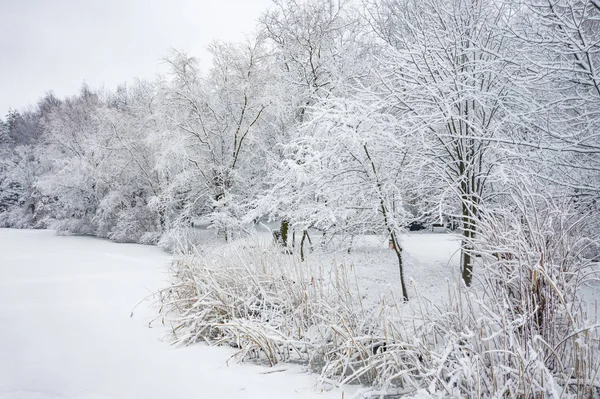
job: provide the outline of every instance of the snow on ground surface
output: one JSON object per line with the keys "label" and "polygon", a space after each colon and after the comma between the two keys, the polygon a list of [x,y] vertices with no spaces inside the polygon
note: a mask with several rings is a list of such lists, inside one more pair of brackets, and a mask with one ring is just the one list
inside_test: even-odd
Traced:
{"label": "snow on ground surface", "polygon": [[[402,235],[404,272],[405,280],[407,284],[410,298],[414,298],[417,293],[431,301],[439,301],[447,297],[448,281],[457,277],[459,268],[459,236],[452,234],[420,233]],[[345,251],[334,254],[337,261],[353,265],[363,294],[373,299],[377,298],[382,294],[392,292],[399,302],[402,296],[399,278],[398,262],[394,251],[388,248],[387,241],[377,236],[364,236],[356,239],[357,245],[350,254]]]}
{"label": "snow on ground surface", "polygon": [[[113,243],[93,238],[56,236],[54,232],[0,229],[0,399],[79,398],[84,399],[145,398],[246,398],[342,398],[342,390],[319,392],[314,375],[305,373],[301,367],[286,365],[271,368],[227,361],[233,353],[231,349],[196,345],[184,348],[173,348],[164,340],[165,330],[159,326],[148,330],[148,320],[157,313],[145,303],[138,307],[130,318],[131,311],[139,300],[154,291],[165,286],[166,270],[170,257],[158,248],[145,246]],[[345,389],[345,398],[351,397],[356,388]]]}

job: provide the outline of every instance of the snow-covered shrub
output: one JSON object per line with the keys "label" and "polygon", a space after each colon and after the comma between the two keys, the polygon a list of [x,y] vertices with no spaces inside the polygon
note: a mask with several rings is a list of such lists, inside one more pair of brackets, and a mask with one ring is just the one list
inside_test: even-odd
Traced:
{"label": "snow-covered shrub", "polygon": [[598,381],[599,335],[589,321],[580,319],[585,313],[578,313],[570,323],[565,323],[559,316],[553,333],[558,330],[561,335],[549,342],[540,334],[531,332],[538,311],[523,313],[510,308],[506,297],[502,301],[495,295],[489,295],[484,291],[478,292],[457,290],[449,303],[442,307],[423,328],[430,332],[428,345],[430,355],[423,367],[429,380],[428,391],[435,397],[475,397],[482,398],[493,397],[520,398],[561,397],[598,398],[600,386]]}
{"label": "snow-covered shrub", "polygon": [[1,212],[0,213],[0,227],[7,228],[29,228],[33,226],[32,220],[32,216],[26,209],[19,207],[12,207]]}
{"label": "snow-covered shrub", "polygon": [[346,295],[351,296],[346,275],[340,275],[330,284],[328,279],[323,278],[324,270],[308,267],[292,256],[279,254],[272,248],[264,248],[259,245],[253,248],[239,248],[219,256],[207,256],[189,255],[180,257],[173,262],[174,284],[162,293],[162,300],[168,315],[174,315],[177,325],[173,330],[176,342],[186,344],[200,340],[230,344],[239,348],[243,355],[257,355],[260,351],[272,365],[281,360],[299,359],[308,360],[310,355],[308,346],[312,346],[327,334],[324,327],[328,323],[316,322],[316,318],[327,320],[330,313],[340,311],[341,302],[332,309],[327,306],[327,298],[332,295],[339,299]]}
{"label": "snow-covered shrub", "polygon": [[125,192],[113,191],[104,197],[100,203],[93,221],[97,225],[95,235],[107,238],[112,241],[121,242],[136,242],[148,244],[156,244],[160,237],[160,228],[157,214],[147,206],[145,199],[142,195],[134,195]]}
{"label": "snow-covered shrub", "polygon": [[430,372],[435,372],[429,390],[439,396],[529,398],[553,397],[600,398],[600,326],[597,316],[580,295],[580,288],[598,277],[590,261],[583,255],[595,239],[581,234],[587,219],[569,210],[568,201],[550,201],[539,196],[518,192],[512,198],[513,207],[487,214],[482,222],[479,251],[482,255],[474,289],[468,290],[458,284],[449,299],[422,327],[427,330],[431,355]]}
{"label": "snow-covered shrub", "polygon": [[211,239],[215,237],[215,230],[205,230],[192,227],[177,227],[169,230],[160,236],[157,245],[166,251],[171,253],[182,254],[188,254],[192,252],[197,252],[201,246]]}
{"label": "snow-covered shrub", "polygon": [[318,266],[303,262],[296,256],[282,253],[280,248],[251,243],[220,255],[209,254],[180,256],[172,264],[173,285],[161,292],[162,316],[171,322],[174,341],[179,344],[188,344],[198,341],[206,341],[212,344],[225,344],[238,348],[240,357],[266,360],[271,364],[286,361],[304,362],[321,373],[323,381],[351,383],[356,382],[379,385],[404,384],[403,375],[417,368],[419,360],[423,355],[416,343],[408,343],[410,338],[401,324],[394,325],[390,321],[398,314],[393,299],[389,304],[384,300],[369,309],[363,302],[351,267],[335,262],[326,266]]}

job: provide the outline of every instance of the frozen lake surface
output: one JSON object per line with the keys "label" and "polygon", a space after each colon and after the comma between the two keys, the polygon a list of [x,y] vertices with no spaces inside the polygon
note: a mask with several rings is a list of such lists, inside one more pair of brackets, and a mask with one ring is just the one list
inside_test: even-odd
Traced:
{"label": "frozen lake surface", "polygon": [[56,236],[54,232],[43,231],[0,229],[0,399],[79,398],[85,399],[164,398],[262,398],[343,398],[342,390],[319,392],[315,375],[306,374],[300,367],[283,365],[275,369],[229,361],[233,350],[197,345],[185,348],[173,348],[163,339],[167,331],[159,324],[150,330],[147,323],[157,312],[146,303],[139,305],[132,319],[131,311],[140,300],[165,285],[167,265],[171,257],[156,247],[113,243],[93,238]]}

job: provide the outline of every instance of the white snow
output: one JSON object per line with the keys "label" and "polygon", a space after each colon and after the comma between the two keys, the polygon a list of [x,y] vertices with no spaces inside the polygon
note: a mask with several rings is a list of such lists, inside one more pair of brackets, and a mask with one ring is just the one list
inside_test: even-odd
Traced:
{"label": "white snow", "polygon": [[0,399],[76,398],[88,399],[129,398],[246,398],[349,398],[356,388],[323,391],[318,388],[316,377],[297,366],[285,365],[274,368],[228,361],[233,352],[229,349],[196,345],[184,348],[172,348],[164,338],[166,330],[158,321],[153,329],[148,328],[148,320],[156,315],[156,310],[143,303],[130,315],[137,302],[155,290],[165,286],[166,266],[170,257],[156,247],[112,243],[94,238],[56,236],[52,231],[39,231],[0,229]]}

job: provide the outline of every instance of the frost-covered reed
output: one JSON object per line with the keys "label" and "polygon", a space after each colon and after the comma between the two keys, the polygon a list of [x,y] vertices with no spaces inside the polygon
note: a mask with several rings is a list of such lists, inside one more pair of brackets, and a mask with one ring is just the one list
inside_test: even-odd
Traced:
{"label": "frost-covered reed", "polygon": [[[549,209],[538,213],[534,223],[518,223],[529,228],[517,229],[509,214],[489,215],[488,220],[494,227],[481,243],[477,277],[473,287],[466,288],[460,279],[448,284],[448,301],[435,304],[418,294],[408,305],[388,294],[376,299],[365,295],[351,265],[335,261],[321,265],[305,262],[276,245],[228,243],[220,254],[197,253],[177,256],[172,265],[173,284],[161,292],[161,317],[172,326],[174,343],[185,345],[200,341],[237,348],[239,358],[266,362],[271,365],[281,362],[301,362],[318,372],[324,384],[365,384],[364,396],[384,392],[436,398],[455,397],[484,398],[598,398],[600,394],[600,341],[597,310],[579,300],[578,288],[594,276],[591,262],[582,255],[587,244],[565,230],[578,224],[563,213],[554,213]],[[552,240],[539,232],[552,231]]]}

